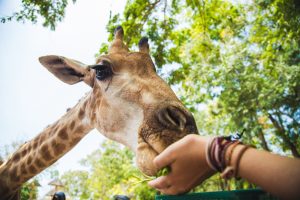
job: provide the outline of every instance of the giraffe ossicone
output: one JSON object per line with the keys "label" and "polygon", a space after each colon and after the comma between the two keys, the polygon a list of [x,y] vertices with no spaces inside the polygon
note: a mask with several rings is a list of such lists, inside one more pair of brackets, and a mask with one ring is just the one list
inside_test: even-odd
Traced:
{"label": "giraffe ossicone", "polygon": [[25,182],[55,162],[72,148],[88,133],[94,128],[107,137],[127,146],[135,152],[137,165],[142,172],[149,175],[153,175],[158,171],[151,161],[168,146],[188,134],[197,134],[197,129],[193,116],[183,105],[168,85],[157,74],[149,53],[149,44],[146,38],[141,39],[138,52],[131,52],[123,42],[124,32],[121,26],[115,30],[115,37],[110,47],[107,55],[100,56],[94,65],[87,65],[75,60],[61,56],[51,55],[40,57],[40,63],[59,79],[68,84],[75,84],[82,81],[91,87],[91,91],[63,116],[57,121],[44,130],[33,139],[22,146],[6,161],[0,167],[0,197],[11,195]]}

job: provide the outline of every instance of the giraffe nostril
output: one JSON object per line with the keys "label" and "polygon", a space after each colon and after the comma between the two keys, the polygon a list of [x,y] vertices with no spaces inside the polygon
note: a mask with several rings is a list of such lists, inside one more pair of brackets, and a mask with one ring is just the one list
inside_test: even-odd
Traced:
{"label": "giraffe nostril", "polygon": [[187,120],[185,114],[178,108],[174,106],[169,106],[164,108],[159,111],[157,117],[158,117],[158,121],[163,125],[168,128],[184,130]]}

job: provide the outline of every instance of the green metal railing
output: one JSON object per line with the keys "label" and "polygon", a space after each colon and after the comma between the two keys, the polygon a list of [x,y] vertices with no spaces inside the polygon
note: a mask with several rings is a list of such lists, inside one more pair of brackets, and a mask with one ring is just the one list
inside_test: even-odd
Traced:
{"label": "green metal railing", "polygon": [[181,195],[156,195],[155,200],[278,200],[280,199],[274,197],[260,189],[251,189],[247,190],[239,190],[225,191],[209,192],[193,193]]}

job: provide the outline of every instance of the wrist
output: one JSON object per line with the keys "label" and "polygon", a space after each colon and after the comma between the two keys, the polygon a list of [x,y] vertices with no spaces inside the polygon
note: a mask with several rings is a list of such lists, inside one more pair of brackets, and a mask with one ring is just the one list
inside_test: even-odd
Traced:
{"label": "wrist", "polygon": [[206,168],[213,173],[217,172],[211,168],[208,163],[206,157],[206,152],[207,146],[210,141],[213,138],[211,137],[196,135],[192,134],[194,135],[189,135],[185,137],[185,138],[187,142],[188,146],[193,147],[194,147],[194,151],[197,156],[197,160],[203,161],[202,160],[206,161],[204,163]]}
{"label": "wrist", "polygon": [[233,164],[230,164],[235,166],[235,177],[240,177],[240,165],[241,161],[244,156],[246,152],[249,148],[248,148],[249,146],[241,144],[238,144],[234,150],[233,151],[231,157],[232,162],[231,163]]}
{"label": "wrist", "polygon": [[241,142],[237,140],[227,137],[221,136],[223,137],[215,137],[210,139],[207,143],[205,153],[206,151],[206,160],[211,169],[212,169],[221,173],[221,177],[225,179],[229,179],[233,177],[237,178],[238,174],[239,164],[242,157],[245,152],[248,148],[249,146],[245,145],[241,145]]}
{"label": "wrist", "polygon": [[209,164],[207,160],[207,154],[206,149],[207,151],[207,146],[209,143],[213,138],[214,137],[204,136],[195,135],[194,138],[195,143],[197,143],[197,151],[199,155],[199,160],[204,161],[202,164],[204,165],[202,169],[202,170],[206,172],[204,173],[209,175],[207,176],[209,177],[216,173],[217,171],[212,168]]}
{"label": "wrist", "polygon": [[207,160],[206,155],[206,151],[208,143],[210,142],[213,137],[207,136],[203,136],[195,135],[194,139],[197,144],[198,149],[197,150],[199,154],[199,160],[203,162],[202,163],[201,170],[203,174],[205,174],[206,175],[202,177],[204,180],[210,177],[216,173],[217,171],[212,168],[211,167],[208,163]]}

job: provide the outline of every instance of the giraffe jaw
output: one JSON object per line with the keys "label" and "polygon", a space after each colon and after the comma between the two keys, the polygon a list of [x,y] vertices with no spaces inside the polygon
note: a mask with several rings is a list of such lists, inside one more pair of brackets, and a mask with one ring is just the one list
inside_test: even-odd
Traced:
{"label": "giraffe jaw", "polygon": [[143,124],[139,131],[138,142],[136,155],[136,159],[138,168],[145,174],[151,176],[156,175],[159,169],[156,168],[153,163],[154,158],[162,152],[169,146],[189,134],[198,134],[196,127],[191,127],[187,126],[184,130],[171,130],[156,126],[157,127]]}
{"label": "giraffe jaw", "polygon": [[158,169],[154,166],[153,161],[155,157],[159,154],[152,146],[145,142],[138,145],[136,156],[136,162],[138,167],[141,172],[149,176],[153,176],[157,173]]}
{"label": "giraffe jaw", "polygon": [[[160,154],[162,152],[170,145],[186,135],[187,134],[173,133],[169,133],[172,135],[177,135],[177,137],[173,137],[172,140],[166,141],[162,140],[161,136],[158,136],[162,134],[160,133],[154,133],[150,135],[149,135],[146,140],[144,139],[143,138],[142,142],[138,143],[136,155],[136,161],[137,165],[140,170],[140,171],[149,176],[154,176],[156,175],[158,170],[154,164],[153,163],[154,158]],[[179,138],[178,135],[182,135]]]}

